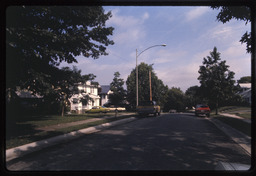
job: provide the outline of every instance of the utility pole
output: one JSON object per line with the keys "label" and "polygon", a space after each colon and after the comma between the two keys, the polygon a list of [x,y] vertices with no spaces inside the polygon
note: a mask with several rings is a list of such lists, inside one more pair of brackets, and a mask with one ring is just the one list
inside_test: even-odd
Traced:
{"label": "utility pole", "polygon": [[138,53],[136,48],[136,106],[137,108],[138,106],[138,67],[137,62],[138,54],[137,53]]}
{"label": "utility pole", "polygon": [[152,101],[152,93],[151,80],[151,71],[149,69],[149,80],[150,94],[150,101]]}

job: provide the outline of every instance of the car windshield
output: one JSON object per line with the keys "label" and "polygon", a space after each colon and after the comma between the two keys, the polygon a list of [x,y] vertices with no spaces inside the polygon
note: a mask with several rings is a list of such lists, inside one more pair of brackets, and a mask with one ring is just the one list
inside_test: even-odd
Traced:
{"label": "car windshield", "polygon": [[151,101],[144,101],[140,102],[140,105],[143,106],[148,106],[153,105],[153,102]]}
{"label": "car windshield", "polygon": [[208,108],[208,106],[206,105],[198,105],[197,108]]}

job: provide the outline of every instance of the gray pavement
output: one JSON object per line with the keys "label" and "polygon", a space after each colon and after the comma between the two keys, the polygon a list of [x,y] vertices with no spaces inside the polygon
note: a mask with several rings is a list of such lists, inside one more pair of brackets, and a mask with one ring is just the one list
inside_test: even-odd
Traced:
{"label": "gray pavement", "polygon": [[[42,149],[60,143],[76,138],[82,135],[97,132],[104,129],[112,126],[121,124],[126,123],[137,119],[134,117],[126,119],[125,119],[92,127],[76,131],[63,135],[54,137],[44,140],[35,142],[21,146],[6,150],[6,161],[10,161],[11,160],[25,155]],[[238,131],[227,125],[213,118],[208,118],[209,121],[213,123],[213,124],[227,135],[234,141],[240,145],[246,152],[249,156],[251,153],[251,138]],[[93,120],[89,120],[85,121],[81,121],[75,124],[69,123],[69,127],[71,125],[75,125],[83,123],[88,123],[92,121]],[[54,130],[53,126],[52,128],[44,129],[47,130]],[[61,126],[59,126],[55,126],[55,128],[57,128]],[[109,118],[114,118],[112,117],[106,117]]]}
{"label": "gray pavement", "polygon": [[210,121],[218,128],[222,131],[228,136],[235,142],[241,146],[248,154],[249,155],[251,155],[251,137],[250,137],[239,131],[224,123],[218,120],[213,118],[209,118],[209,122]]}
{"label": "gray pavement", "polygon": [[[16,158],[18,158],[28,154],[42,149],[47,147],[51,146],[71,140],[79,137],[83,135],[92,133],[97,132],[104,129],[117,125],[124,123],[127,123],[136,119],[135,117],[132,117],[124,119],[115,121],[108,123],[103,124],[92,127],[87,128],[76,131],[71,132],[66,134],[53,137],[43,140],[37,141],[27,144],[17,147],[6,150],[6,160],[7,162]],[[114,118],[112,117],[107,117],[110,118]]]}
{"label": "gray pavement", "polygon": [[250,155],[220,130],[207,118],[197,117],[192,114],[164,114],[158,117],[139,118],[128,123],[112,127],[89,135],[82,136],[70,142],[55,145],[13,160],[7,163],[6,168],[12,171],[17,171],[24,170],[29,171],[34,170],[63,171],[68,170],[70,171],[77,170],[81,171],[86,170],[214,170],[219,162],[240,163],[250,165]]}

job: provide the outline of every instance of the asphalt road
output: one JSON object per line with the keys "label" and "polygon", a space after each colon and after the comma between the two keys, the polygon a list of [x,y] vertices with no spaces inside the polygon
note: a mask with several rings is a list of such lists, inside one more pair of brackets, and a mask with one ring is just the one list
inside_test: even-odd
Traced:
{"label": "asphalt road", "polygon": [[77,170],[81,171],[88,170],[214,170],[219,161],[246,164],[250,164],[251,159],[240,146],[235,143],[206,118],[198,117],[188,114],[165,114],[158,117],[153,117],[140,118],[132,122],[114,127],[108,129],[97,133],[87,135],[63,144],[56,145],[11,161],[6,164],[8,170],[14,171],[19,170],[29,170],[42,171],[46,170],[55,171],[65,170],[72,171]]}

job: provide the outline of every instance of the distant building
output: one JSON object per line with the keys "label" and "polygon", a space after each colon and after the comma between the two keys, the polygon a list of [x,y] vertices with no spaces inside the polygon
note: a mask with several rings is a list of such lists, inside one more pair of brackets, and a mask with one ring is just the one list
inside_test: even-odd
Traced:
{"label": "distant building", "polygon": [[100,101],[100,105],[103,105],[109,102],[109,95],[113,93],[110,89],[110,85],[102,85],[99,90]]}
{"label": "distant building", "polygon": [[241,92],[240,90],[239,95],[241,95],[242,98],[247,102],[251,104],[251,83],[239,83],[239,85],[241,89]]}
{"label": "distant building", "polygon": [[[79,113],[83,112],[85,110],[90,109],[94,106],[99,106],[100,104],[100,98],[98,94],[98,90],[99,86],[91,84],[91,83],[92,82],[88,81],[84,83],[78,83],[74,86],[77,86],[78,90],[76,94],[73,94],[71,98],[70,99],[69,98],[70,102],[71,111],[75,111]],[[88,95],[90,97],[87,105],[82,103],[81,98],[82,98]]]}

